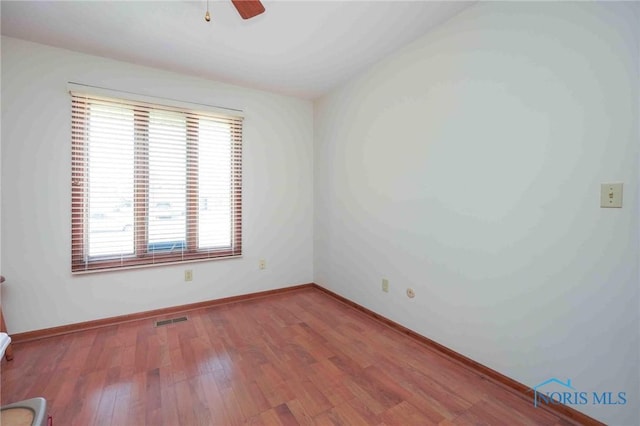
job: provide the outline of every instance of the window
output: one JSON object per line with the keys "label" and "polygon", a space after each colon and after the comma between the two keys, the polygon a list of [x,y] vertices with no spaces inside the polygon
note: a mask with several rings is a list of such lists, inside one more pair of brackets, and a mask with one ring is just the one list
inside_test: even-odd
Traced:
{"label": "window", "polygon": [[94,271],[125,267],[237,256],[241,254],[241,161],[242,117],[232,116],[72,92],[72,272]]}

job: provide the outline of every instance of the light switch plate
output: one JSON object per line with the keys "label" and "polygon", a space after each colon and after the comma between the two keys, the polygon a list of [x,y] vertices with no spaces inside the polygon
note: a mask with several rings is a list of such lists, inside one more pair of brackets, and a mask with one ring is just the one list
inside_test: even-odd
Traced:
{"label": "light switch plate", "polygon": [[389,283],[388,279],[384,278],[382,280],[382,291],[385,292],[389,292]]}
{"label": "light switch plate", "polygon": [[622,208],[623,183],[610,183],[608,184],[601,184],[601,208]]}

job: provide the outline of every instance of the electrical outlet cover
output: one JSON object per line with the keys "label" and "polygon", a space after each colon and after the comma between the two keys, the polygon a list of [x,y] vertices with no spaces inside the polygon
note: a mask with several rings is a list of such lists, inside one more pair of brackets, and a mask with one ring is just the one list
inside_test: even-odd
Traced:
{"label": "electrical outlet cover", "polygon": [[601,208],[622,208],[623,183],[610,183],[608,184],[601,184]]}

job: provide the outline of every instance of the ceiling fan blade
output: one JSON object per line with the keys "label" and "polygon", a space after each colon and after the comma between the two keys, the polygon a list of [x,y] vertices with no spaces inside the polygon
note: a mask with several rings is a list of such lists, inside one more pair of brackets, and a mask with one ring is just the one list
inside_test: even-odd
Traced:
{"label": "ceiling fan blade", "polygon": [[232,0],[234,5],[243,19],[249,19],[254,17],[264,12],[265,8],[259,0]]}

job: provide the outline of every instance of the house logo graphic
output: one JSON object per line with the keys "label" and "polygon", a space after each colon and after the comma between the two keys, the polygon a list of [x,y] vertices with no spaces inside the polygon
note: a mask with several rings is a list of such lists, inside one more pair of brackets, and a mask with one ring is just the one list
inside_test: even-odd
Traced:
{"label": "house logo graphic", "polygon": [[563,381],[555,377],[552,377],[540,383],[532,388],[534,396],[534,408],[544,404],[549,405],[556,405],[560,404],[567,405],[625,405],[627,401],[626,392],[612,392],[608,391],[602,392],[592,392],[578,391],[572,384],[571,378]]}
{"label": "house logo graphic", "polygon": [[563,387],[567,388],[571,390],[576,391],[576,390],[571,384],[571,379],[567,379],[566,383],[554,377],[548,379],[532,388],[534,392],[534,407],[538,407],[538,389],[543,387],[552,383],[556,383]]}

